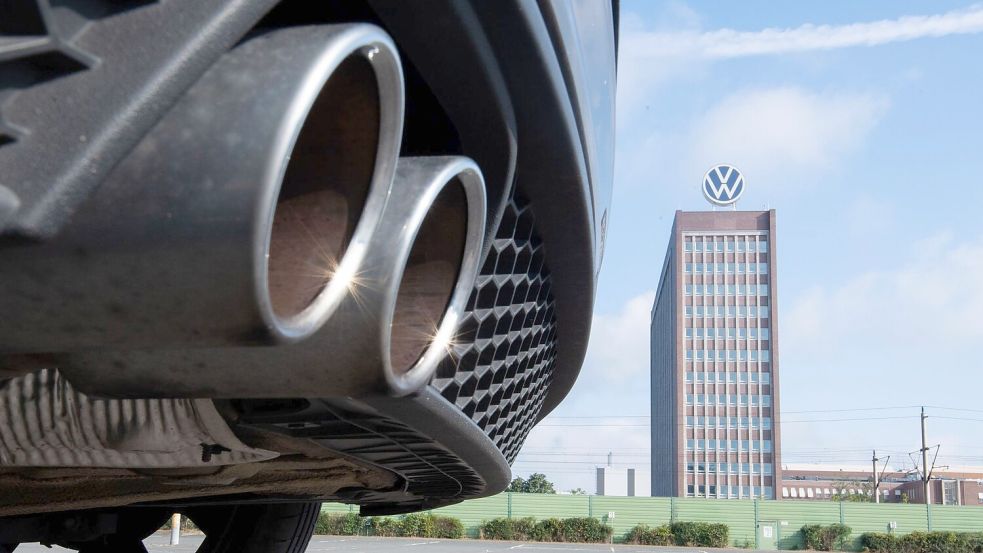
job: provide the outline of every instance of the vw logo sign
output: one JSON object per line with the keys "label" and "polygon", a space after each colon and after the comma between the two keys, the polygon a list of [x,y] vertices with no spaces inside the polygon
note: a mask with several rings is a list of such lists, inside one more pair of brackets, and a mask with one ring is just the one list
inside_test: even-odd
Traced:
{"label": "vw logo sign", "polygon": [[745,186],[745,179],[736,167],[721,164],[710,169],[705,175],[703,181],[703,193],[707,200],[716,206],[727,206],[735,203],[743,193]]}

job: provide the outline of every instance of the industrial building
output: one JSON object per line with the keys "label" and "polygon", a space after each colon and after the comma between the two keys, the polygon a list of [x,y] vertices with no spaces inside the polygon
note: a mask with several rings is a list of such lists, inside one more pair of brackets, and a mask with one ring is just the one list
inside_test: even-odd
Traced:
{"label": "industrial building", "polygon": [[[786,465],[782,471],[780,494],[781,499],[795,500],[828,501],[854,495],[872,495],[872,467],[833,467],[826,465]],[[933,471],[929,484],[932,503],[951,505],[983,505],[983,469],[976,467],[951,467]],[[878,496],[877,501],[888,503],[925,503],[923,483],[915,471],[903,471],[891,470],[879,475]]]}
{"label": "industrial building", "polygon": [[690,496],[714,498],[776,498],[776,482],[781,482],[778,359],[776,312],[776,213],[772,211],[746,211],[676,212],[651,318],[651,487],[653,496]]}

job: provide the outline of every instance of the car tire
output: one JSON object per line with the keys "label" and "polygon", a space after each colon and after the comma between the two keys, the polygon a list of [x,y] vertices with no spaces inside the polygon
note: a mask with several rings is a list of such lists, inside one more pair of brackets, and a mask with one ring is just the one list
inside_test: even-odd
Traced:
{"label": "car tire", "polygon": [[250,504],[231,506],[202,507],[189,510],[185,513],[205,534],[205,539],[197,553],[304,553],[313,534],[321,506],[320,502],[302,503]]}

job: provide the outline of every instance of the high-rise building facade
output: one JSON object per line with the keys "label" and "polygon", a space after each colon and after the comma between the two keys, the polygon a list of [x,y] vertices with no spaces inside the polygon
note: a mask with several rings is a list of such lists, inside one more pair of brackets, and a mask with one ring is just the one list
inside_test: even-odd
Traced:
{"label": "high-rise building facade", "polygon": [[689,496],[719,498],[775,498],[776,482],[781,482],[776,305],[775,211],[676,212],[669,244],[651,317],[651,480],[653,496]]}

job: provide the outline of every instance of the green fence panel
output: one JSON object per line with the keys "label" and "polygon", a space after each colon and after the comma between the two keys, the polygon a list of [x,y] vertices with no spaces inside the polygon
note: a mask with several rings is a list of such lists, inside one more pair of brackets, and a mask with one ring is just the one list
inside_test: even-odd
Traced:
{"label": "green fence panel", "polygon": [[972,532],[983,532],[983,507],[973,506],[932,505],[932,529],[939,531]]}
{"label": "green fence panel", "polygon": [[585,517],[589,516],[589,498],[585,495],[524,494],[513,493],[512,498],[512,518],[533,517],[537,519]]}
{"label": "green fence panel", "polygon": [[353,511],[357,512],[358,507],[353,505],[349,505],[341,503],[323,503],[320,511],[324,513],[339,514],[349,513],[347,512]]}
{"label": "green fence panel", "polygon": [[454,517],[460,519],[469,537],[478,537],[478,532],[482,522],[496,518],[506,517],[508,513],[508,494],[504,494],[470,500],[454,505],[437,509],[432,512],[438,515]]}
{"label": "green fence panel", "polygon": [[[855,550],[860,550],[860,536],[867,532],[891,532],[899,534],[905,534],[915,531],[928,531],[928,524],[926,506],[915,504],[889,504],[855,503],[846,502],[843,506],[845,515],[845,522],[852,530],[851,536],[852,546]],[[896,528],[892,530],[890,526],[892,522],[896,524]]]}
{"label": "green fence panel", "polygon": [[670,523],[671,503],[670,498],[593,496],[592,501],[593,516],[611,526],[614,531],[613,538],[618,542],[623,541],[625,535],[630,529],[639,524],[645,524],[653,527]]}
{"label": "green fence panel", "polygon": [[802,549],[804,545],[801,528],[806,525],[828,525],[840,522],[840,507],[838,503],[828,502],[784,501],[772,501],[764,500],[759,502],[759,521],[777,521],[779,548],[785,550]]}
{"label": "green fence panel", "polygon": [[754,545],[756,526],[754,517],[755,509],[753,501],[749,500],[724,500],[693,498],[676,498],[672,500],[675,505],[675,520],[679,522],[688,521],[722,523],[728,525],[731,543],[739,546]]}

